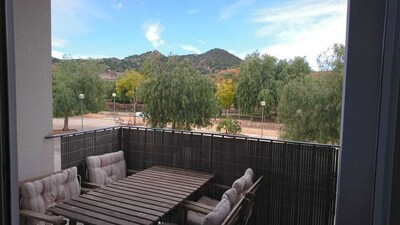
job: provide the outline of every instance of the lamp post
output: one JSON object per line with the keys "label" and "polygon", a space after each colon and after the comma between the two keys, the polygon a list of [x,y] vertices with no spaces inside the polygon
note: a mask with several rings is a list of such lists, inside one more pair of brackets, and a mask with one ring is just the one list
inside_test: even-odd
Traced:
{"label": "lamp post", "polygon": [[79,98],[81,101],[81,130],[83,130],[83,100],[85,97],[83,93],[81,93],[80,95],[79,93]]}
{"label": "lamp post", "polygon": [[263,133],[264,119],[264,113],[263,115],[265,104],[266,106],[266,102],[265,101],[261,101],[261,104],[260,102],[262,109],[262,117],[261,132],[261,139],[263,137]]}
{"label": "lamp post", "polygon": [[112,93],[112,95],[114,103],[114,108],[113,106],[114,110],[114,123],[115,121],[115,113],[116,115],[115,108],[115,100],[117,95],[115,94],[117,93]]}

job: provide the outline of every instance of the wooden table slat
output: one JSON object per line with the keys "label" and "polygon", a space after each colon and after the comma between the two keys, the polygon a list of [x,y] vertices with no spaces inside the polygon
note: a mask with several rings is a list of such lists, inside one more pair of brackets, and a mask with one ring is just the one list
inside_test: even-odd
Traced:
{"label": "wooden table slat", "polygon": [[[163,176],[159,174],[158,175],[152,174],[145,174],[141,176],[129,177],[125,178],[128,179],[132,179],[138,177],[142,179],[146,179],[146,178],[150,180],[158,180],[171,183],[180,184],[182,185],[182,180],[178,178],[174,177],[171,177]],[[189,181],[185,180],[184,183],[186,187],[195,188],[197,188],[200,182],[193,181]]]}
{"label": "wooden table slat", "polygon": [[99,192],[103,190],[125,195],[128,196],[138,197],[143,199],[143,200],[147,199],[161,202],[167,204],[171,205],[175,205],[177,201],[175,200],[171,200],[154,196],[146,195],[138,193],[123,190],[107,187],[103,187],[99,189],[95,191],[97,191]]}
{"label": "wooden table slat", "polygon": [[66,204],[81,208],[82,208],[90,210],[117,218],[123,219],[140,224],[145,225],[153,222],[152,221],[152,220],[145,219],[127,214],[121,212],[120,208],[117,208],[117,210],[112,210],[116,208],[110,207],[104,208],[84,202],[74,201],[70,201],[65,203]]}
{"label": "wooden table slat", "polygon": [[210,177],[210,173],[200,171],[196,171],[194,172],[186,169],[173,167],[163,166],[159,166],[155,166],[148,169],[150,170],[165,171],[171,171],[171,172],[184,175],[195,176],[200,178],[209,179],[213,176],[211,175]]}
{"label": "wooden table slat", "polygon": [[149,215],[158,216],[162,216],[163,214],[164,213],[154,210],[152,210],[135,206],[124,203],[117,201],[105,199],[100,198],[95,196],[89,195],[82,195],[81,198],[85,198],[96,201],[101,201],[101,202],[116,206],[121,207],[119,208],[124,208],[128,209],[145,214]]}
{"label": "wooden table slat", "polygon": [[160,186],[154,184],[143,182],[138,182],[126,180],[121,180],[119,183],[138,186],[145,188],[151,188],[155,190],[165,191],[167,188],[169,194],[174,194],[181,195],[185,196],[193,192],[195,189],[189,190],[191,191],[185,190],[177,190],[169,188],[170,183],[165,183],[164,185]]}
{"label": "wooden table slat", "polygon": [[134,211],[129,209],[127,209],[117,206],[111,205],[106,203],[98,202],[93,200],[82,198],[77,198],[72,201],[69,201],[65,202],[66,204],[70,202],[79,202],[92,205],[94,206],[112,210],[115,211],[125,214],[133,216],[147,220],[153,221],[159,219],[157,218],[159,217],[155,216],[144,214],[141,212]]}
{"label": "wooden table slat", "polygon": [[118,201],[124,203],[137,206],[143,207],[148,209],[152,209],[156,211],[162,212],[166,212],[170,209],[169,208],[157,206],[158,205],[149,204],[141,202],[140,202],[126,198],[119,197],[107,195],[101,193],[95,192],[89,192],[88,195],[92,195],[98,197],[110,200]]}
{"label": "wooden table slat", "polygon": [[149,187],[145,187],[137,185],[131,184],[127,184],[120,182],[112,184],[113,185],[120,186],[137,190],[141,190],[149,192],[161,194],[166,196],[175,197],[178,199],[182,198],[186,198],[186,195],[184,194],[171,193],[171,192],[161,190]]}
{"label": "wooden table slat", "polygon": [[124,225],[135,225],[133,224],[140,225],[137,223],[131,222],[111,216],[101,213],[96,212],[92,210],[89,210],[82,208],[61,203],[61,204],[58,205],[58,208],[60,208],[71,211],[72,212],[80,214],[89,214],[93,217],[97,219],[115,224]]}
{"label": "wooden table slat", "polygon": [[111,186],[111,185],[108,187],[118,190],[122,190],[127,191],[138,194],[147,195],[159,198],[170,200],[176,203],[176,202],[180,202],[180,198],[173,197],[171,196],[167,196],[159,193],[155,193],[151,191],[138,189],[133,189],[133,188],[116,185]]}
{"label": "wooden table slat", "polygon": [[[110,191],[102,189],[99,189],[93,192],[95,192],[102,193],[107,195],[119,197],[128,199],[143,203],[150,204],[162,207],[169,208],[173,207],[175,205],[173,204],[166,203],[159,201],[157,201],[146,198],[148,196],[136,197],[126,194],[122,194],[118,192]],[[158,198],[157,198],[158,200],[160,199]]]}
{"label": "wooden table slat", "polygon": [[[166,181],[158,179],[149,178],[149,177],[144,178],[140,177],[128,177],[123,179],[123,180],[136,182],[140,182],[144,184],[156,184],[162,186],[166,185]],[[185,186],[176,182],[167,182],[169,186],[167,187],[171,187],[175,189],[173,190],[184,190],[193,191],[193,189],[197,189],[199,187],[197,186],[187,187],[185,184]]]}
{"label": "wooden table slat", "polygon": [[181,176],[175,176],[175,174],[165,172],[151,171],[144,171],[139,175],[144,177],[148,176],[159,177],[161,180],[167,178],[170,180],[173,180],[179,182],[185,181],[184,182],[196,185],[200,183],[204,182],[205,179],[194,179],[187,176],[179,177]]}
{"label": "wooden table slat", "polygon": [[164,177],[169,177],[181,180],[184,180],[192,182],[202,182],[207,179],[204,178],[192,177],[188,175],[183,175],[171,173],[164,171],[159,171],[155,170],[151,171],[149,170],[145,170],[138,173],[140,175],[154,175]]}
{"label": "wooden table slat", "polygon": [[48,211],[56,215],[60,215],[64,216],[68,218],[74,218],[74,219],[84,223],[86,225],[110,225],[110,223],[88,216],[65,210],[57,206],[55,207],[49,208]]}

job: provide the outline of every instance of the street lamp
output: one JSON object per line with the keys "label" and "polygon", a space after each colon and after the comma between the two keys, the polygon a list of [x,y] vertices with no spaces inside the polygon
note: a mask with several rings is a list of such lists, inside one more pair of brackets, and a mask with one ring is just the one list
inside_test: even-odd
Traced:
{"label": "street lamp", "polygon": [[83,130],[83,100],[85,97],[83,93],[81,93],[80,95],[79,93],[79,98],[81,101],[81,130]]}
{"label": "street lamp", "polygon": [[112,95],[114,103],[114,123],[115,121],[115,100],[117,95],[115,94],[117,93],[112,93]]}
{"label": "street lamp", "polygon": [[264,119],[264,113],[263,115],[265,104],[266,106],[266,102],[265,101],[261,101],[261,104],[260,102],[262,109],[262,117],[261,132],[261,139],[263,137],[263,133]]}

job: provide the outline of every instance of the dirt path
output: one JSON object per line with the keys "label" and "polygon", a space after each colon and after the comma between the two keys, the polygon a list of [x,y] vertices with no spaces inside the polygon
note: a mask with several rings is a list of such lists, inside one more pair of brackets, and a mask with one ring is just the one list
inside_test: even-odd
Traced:
{"label": "dirt path", "polygon": [[[109,114],[87,114],[83,116],[83,129],[86,130],[96,129],[118,125],[114,121],[114,116]],[[265,124],[263,131],[263,138],[278,139],[279,135],[279,129],[276,129],[276,125],[272,124]],[[242,130],[241,134],[249,136],[257,137],[261,137],[261,124],[254,124],[255,127],[242,126]],[[81,116],[69,117],[69,129],[77,129],[79,132],[81,129]],[[53,118],[53,129],[55,130],[63,128],[63,124],[64,120],[61,118]],[[216,124],[212,127],[208,128],[194,129],[196,131],[208,132],[212,133],[216,133]],[[129,120],[133,122],[133,117],[123,114],[116,117],[115,119],[122,118],[126,124]],[[143,120],[140,118],[136,118],[137,126],[144,126]]]}

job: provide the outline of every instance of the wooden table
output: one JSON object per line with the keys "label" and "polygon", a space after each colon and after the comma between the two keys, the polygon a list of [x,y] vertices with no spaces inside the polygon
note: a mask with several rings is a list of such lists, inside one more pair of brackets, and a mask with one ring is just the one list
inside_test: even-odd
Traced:
{"label": "wooden table", "polygon": [[162,166],[154,166],[123,179],[80,196],[72,199],[48,209],[48,211],[56,215],[61,215],[70,219],[70,225],[77,221],[85,224],[102,225],[117,224],[121,225],[130,224],[156,224],[160,218],[176,207],[181,202],[209,181],[213,176],[213,174],[189,170],[175,168]]}

